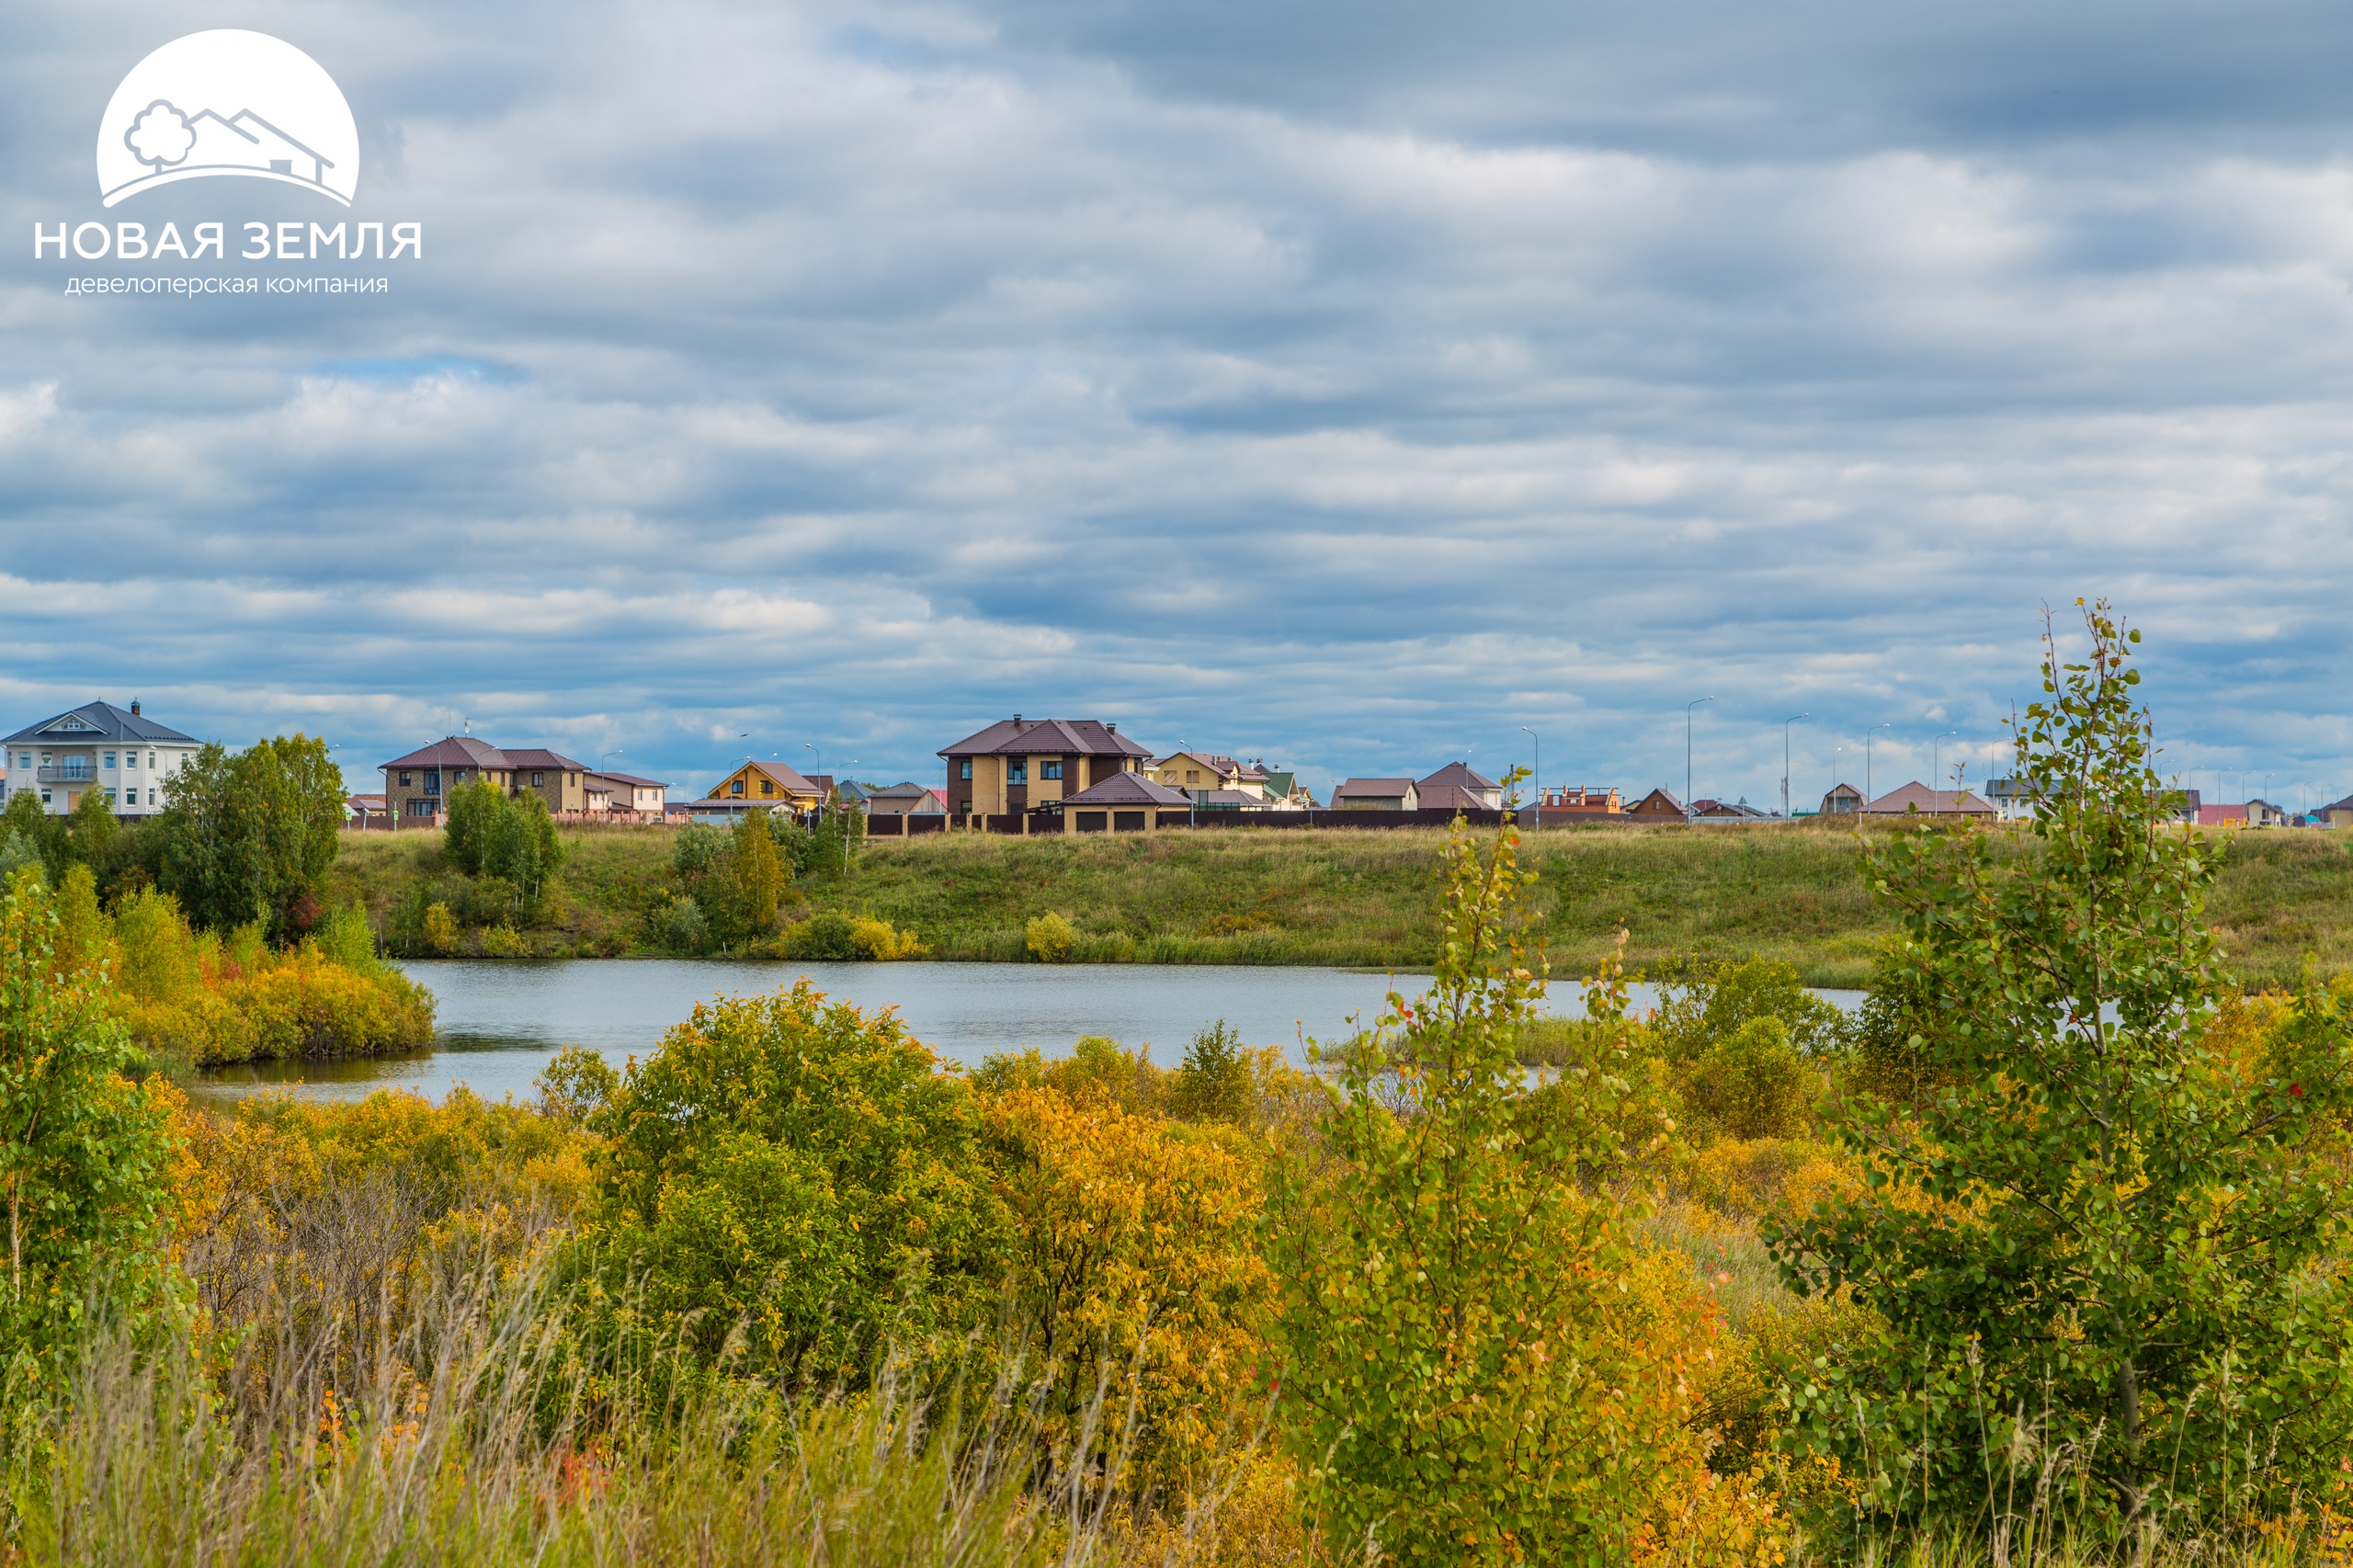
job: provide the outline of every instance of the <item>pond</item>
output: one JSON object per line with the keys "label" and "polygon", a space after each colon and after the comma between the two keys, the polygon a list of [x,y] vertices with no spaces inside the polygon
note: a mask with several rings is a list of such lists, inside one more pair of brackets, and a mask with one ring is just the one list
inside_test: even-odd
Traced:
{"label": "pond", "polygon": [[[488,1098],[533,1096],[533,1081],[556,1049],[572,1043],[590,1047],[618,1066],[631,1054],[643,1056],[699,1002],[722,994],[764,994],[806,975],[823,992],[870,1008],[894,1006],[913,1034],[943,1057],[975,1065],[989,1054],[1034,1046],[1051,1055],[1064,1053],[1083,1035],[1104,1035],[1134,1048],[1150,1044],[1155,1062],[1174,1066],[1195,1031],[1222,1017],[1251,1046],[1279,1045],[1297,1062],[1302,1036],[1330,1040],[1346,1032],[1352,1015],[1370,1022],[1392,987],[1417,996],[1428,977],[1308,967],[1003,964],[948,962],[879,964],[674,960],[517,961],[407,960],[400,966],[437,995],[440,1037],[432,1051],[398,1056],[247,1064],[209,1071],[188,1081],[192,1091],[223,1097],[283,1086],[309,1097],[358,1098],[381,1087],[405,1087],[438,1099],[460,1082]],[[1556,983],[1551,1010],[1580,1011],[1582,994],[1574,981]],[[1822,993],[1850,1006],[1860,993]],[[1637,1006],[1652,1000],[1646,988],[1637,988]]]}

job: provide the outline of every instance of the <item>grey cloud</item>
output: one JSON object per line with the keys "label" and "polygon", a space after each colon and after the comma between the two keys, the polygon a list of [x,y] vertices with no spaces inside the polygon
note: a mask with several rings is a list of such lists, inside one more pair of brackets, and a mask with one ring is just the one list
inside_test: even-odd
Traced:
{"label": "grey cloud", "polygon": [[[928,777],[933,748],[998,711],[1073,710],[1336,774],[1413,767],[1457,745],[1498,767],[1539,727],[1549,775],[1680,784],[1683,701],[1720,694],[1698,727],[1704,790],[1777,792],[1781,717],[1802,710],[1806,777],[1881,721],[1880,765],[1926,772],[1931,735],[1960,726],[1980,767],[2032,666],[2037,605],[2111,590],[2153,630],[2153,689],[2183,758],[2343,773],[2353,748],[2329,676],[2344,663],[2347,176],[2329,154],[2344,112],[2300,61],[2267,108],[2243,84],[2335,36],[2330,13],[2281,9],[2225,45],[2197,17],[2118,50],[2125,14],[1984,13],[1970,26],[1819,6],[1781,26],[1733,6],[1565,16],[1365,10],[1352,32],[1318,12],[1009,6],[335,8],[248,19],[302,42],[344,81],[367,137],[365,216],[423,216],[432,249],[386,299],[243,307],[62,299],[53,264],[0,271],[0,574],[20,706],[131,685],[232,737],[280,723],[326,725],[366,757],[460,717],[688,778],[723,763],[745,728],[772,749],[816,737],[869,772]],[[0,207],[10,232],[87,209],[87,128],[121,68],[186,24],[164,7],[125,5],[28,28],[0,58],[11,160],[40,174]],[[199,185],[142,197],[153,215],[313,216],[300,199]]]}

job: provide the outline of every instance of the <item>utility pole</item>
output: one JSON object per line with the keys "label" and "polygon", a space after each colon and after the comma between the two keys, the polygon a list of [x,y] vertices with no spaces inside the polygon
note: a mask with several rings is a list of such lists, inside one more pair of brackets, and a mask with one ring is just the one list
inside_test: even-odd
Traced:
{"label": "utility pole", "polygon": [[1534,780],[1536,815],[1533,825],[1540,826],[1540,812],[1542,802],[1540,778],[1540,736],[1529,726],[1521,725],[1522,732],[1529,733],[1534,744],[1535,768]]}
{"label": "utility pole", "polygon": [[1790,727],[1795,722],[1811,717],[1809,713],[1802,713],[1785,722],[1785,751],[1784,772],[1781,781],[1782,817],[1785,822],[1790,821]]}
{"label": "utility pole", "polygon": [[1691,796],[1692,787],[1691,744],[1692,714],[1697,706],[1714,701],[1713,695],[1687,703],[1687,790],[1683,803],[1686,814],[1687,825],[1693,820],[1693,809]]}

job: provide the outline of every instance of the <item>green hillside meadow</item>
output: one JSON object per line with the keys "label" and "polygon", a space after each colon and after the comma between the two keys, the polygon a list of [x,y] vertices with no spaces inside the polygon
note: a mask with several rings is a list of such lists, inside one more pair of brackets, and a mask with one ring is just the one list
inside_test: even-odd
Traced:
{"label": "green hillside meadow", "polygon": [[[812,870],[787,891],[788,922],[827,909],[880,918],[918,934],[935,959],[1020,961],[1028,919],[1060,911],[1079,933],[1078,961],[1222,962],[1416,968],[1430,961],[1432,878],[1442,831],[1231,829],[1129,837],[1020,838],[960,834],[866,845],[848,877]],[[1861,879],[1853,829],[1801,825],[1784,828],[1585,827],[1532,834],[1526,860],[1540,876],[1532,898],[1558,973],[1583,971],[1625,924],[1632,964],[1768,957],[1790,962],[1812,985],[1861,986],[1876,943],[1893,929]],[[2353,967],[2353,835],[2274,829],[2234,835],[2211,915],[2244,982],[2263,987],[2290,984],[2309,958],[2329,973]],[[652,956],[642,917],[676,884],[669,868],[674,828],[568,829],[568,864],[537,926],[522,933],[528,956]],[[358,897],[381,926],[409,881],[445,875],[438,833],[349,835],[333,875],[336,901]],[[2032,853],[2029,836],[1998,829],[2006,854]],[[467,930],[458,950],[481,952],[482,931]]]}

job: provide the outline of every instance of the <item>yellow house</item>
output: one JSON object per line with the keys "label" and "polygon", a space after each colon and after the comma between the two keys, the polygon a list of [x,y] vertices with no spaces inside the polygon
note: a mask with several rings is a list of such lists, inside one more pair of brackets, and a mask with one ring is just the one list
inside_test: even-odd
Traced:
{"label": "yellow house", "polygon": [[749,760],[710,790],[706,798],[713,800],[737,800],[804,811],[815,809],[823,804],[825,791],[788,766],[773,761],[763,763]]}
{"label": "yellow house", "polygon": [[1147,776],[1157,784],[1190,791],[1210,790],[1236,790],[1259,801],[1271,800],[1267,771],[1262,767],[1221,755],[1181,751],[1150,764]]}

